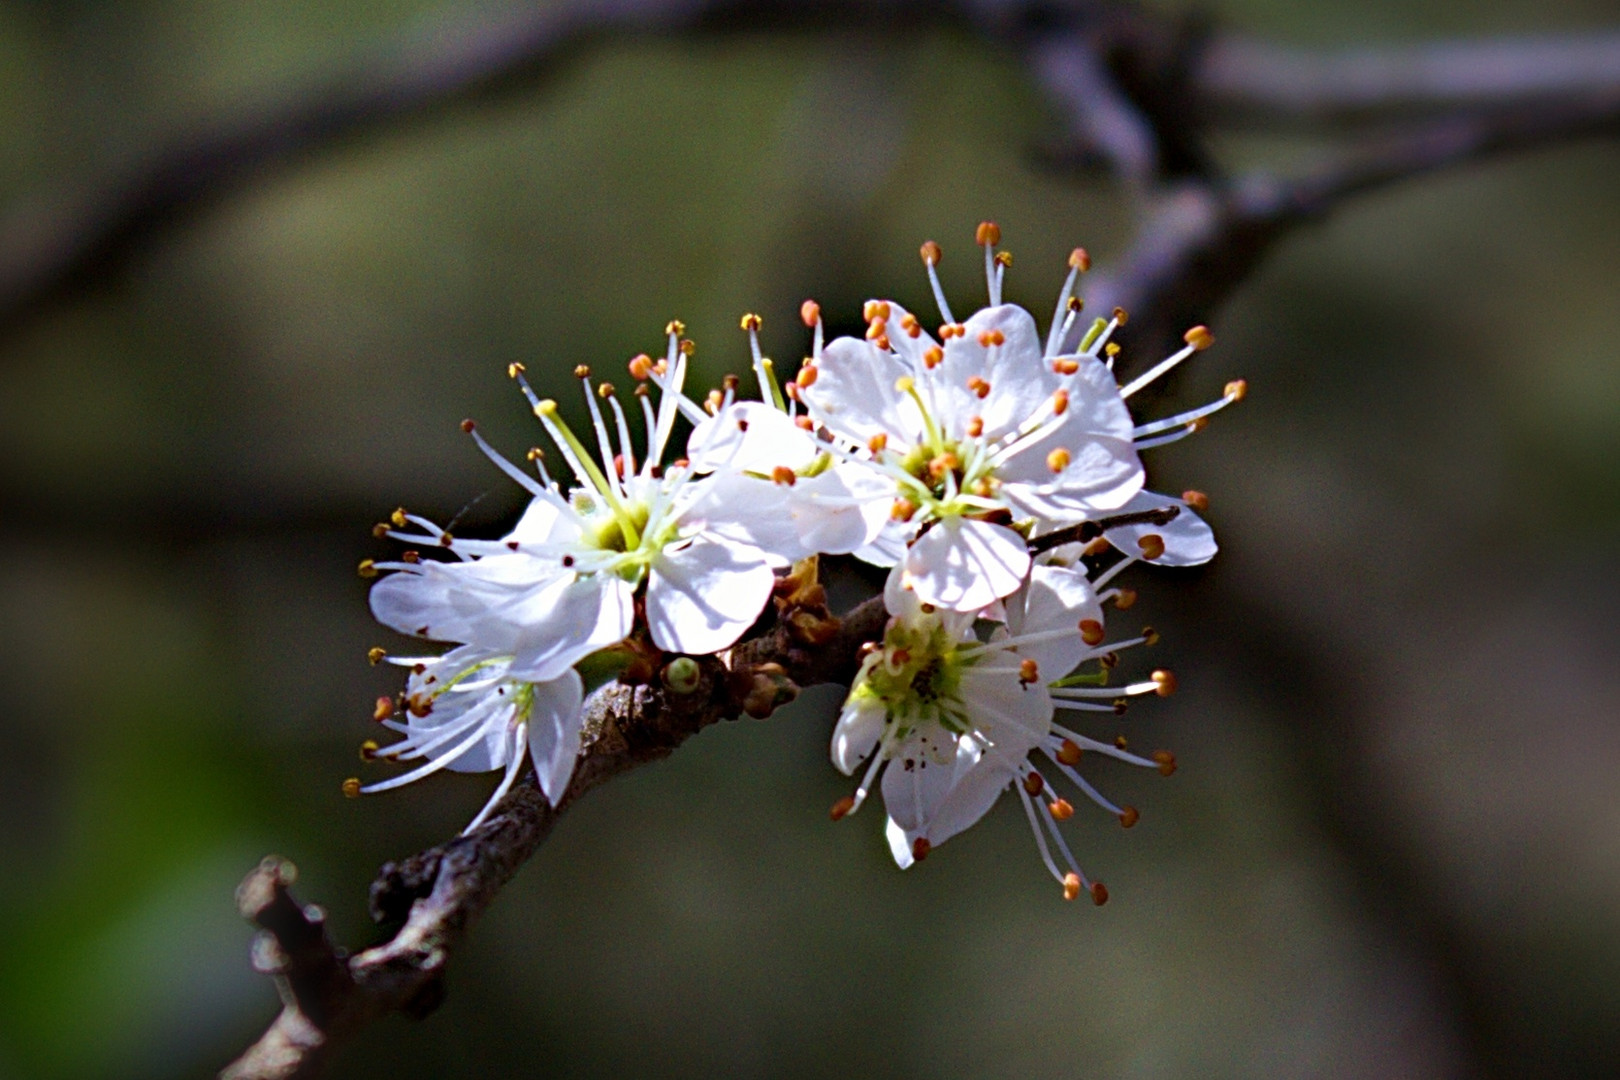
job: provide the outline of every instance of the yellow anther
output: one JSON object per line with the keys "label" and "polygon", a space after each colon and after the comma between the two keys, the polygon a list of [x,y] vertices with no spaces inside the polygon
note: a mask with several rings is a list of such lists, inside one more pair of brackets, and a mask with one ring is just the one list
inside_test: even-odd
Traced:
{"label": "yellow anther", "polygon": [[378,572],[373,559],[363,559],[358,566],[358,574],[363,578],[372,578],[377,576]]}
{"label": "yellow anther", "polygon": [[910,394],[914,389],[915,385],[914,380],[910,375],[898,377],[894,384],[894,389],[898,392],[904,394]]}
{"label": "yellow anther", "polygon": [[1105,345],[1104,353],[1110,358],[1117,357],[1121,351],[1121,346],[1117,343],[1111,341]]}
{"label": "yellow anther", "polygon": [[1151,561],[1159,558],[1164,554],[1165,546],[1163,539],[1159,534],[1150,533],[1142,536],[1138,539],[1138,546],[1142,554],[1143,559]]}
{"label": "yellow anther", "polygon": [[1081,297],[1075,296],[1071,296],[1067,302],[1066,309],[1070,312],[1077,313],[1083,310],[1084,306],[1084,301]]}
{"label": "yellow anther", "polygon": [[1111,546],[1106,537],[1097,537],[1091,541],[1082,549],[1082,553],[1087,556],[1099,556],[1107,552]]}
{"label": "yellow anther", "polygon": [[396,528],[403,528],[408,522],[405,509],[402,506],[394,510],[390,517],[390,520]]}
{"label": "yellow anther", "polygon": [[936,242],[931,240],[923,243],[920,248],[920,256],[925,265],[932,267],[938,265],[942,257],[942,250]]}
{"label": "yellow anther", "polygon": [[891,311],[890,305],[886,301],[876,300],[868,300],[863,307],[863,320],[869,323],[879,320],[887,320]]}
{"label": "yellow anther", "polygon": [[683,356],[690,357],[694,355],[696,350],[696,346],[694,341],[690,339],[682,339],[679,343],[678,347],[679,351]]}
{"label": "yellow anther", "polygon": [[871,437],[868,441],[868,447],[871,452],[875,454],[885,450],[887,443],[887,437],[886,433],[880,432]]}
{"label": "yellow anther", "polygon": [[374,740],[367,739],[360,744],[359,751],[360,759],[364,762],[374,761],[380,748],[378,743]]}
{"label": "yellow anther", "polygon": [[1247,389],[1247,383],[1245,379],[1239,379],[1227,383],[1224,392],[1224,396],[1233,401],[1241,401],[1246,397]]}
{"label": "yellow anther", "polygon": [[1115,307],[1112,312],[1113,320],[1120,326],[1126,325],[1128,318],[1128,314],[1126,310],[1121,307]]}
{"label": "yellow anther", "polygon": [[1072,458],[1068,450],[1060,447],[1054,449],[1047,455],[1046,462],[1049,468],[1054,474],[1060,473],[1070,465]]}
{"label": "yellow anther", "polygon": [[1143,626],[1140,636],[1144,638],[1144,644],[1151,646],[1155,645],[1160,641],[1161,637],[1159,633],[1151,626]]}
{"label": "yellow anther", "polygon": [[614,396],[616,389],[614,385],[608,382],[602,382],[597,389],[598,396],[604,399],[610,398]]}
{"label": "yellow anther", "polygon": [[1013,260],[1010,252],[1003,251],[997,253],[995,257],[995,262],[1002,267],[1011,267]]}
{"label": "yellow anther", "polygon": [[591,370],[588,365],[581,364],[575,367],[573,373],[575,378],[588,379],[591,374]]}
{"label": "yellow anther", "polygon": [[509,378],[515,379],[526,371],[525,367],[522,363],[514,362],[508,365],[507,371]]}
{"label": "yellow anther", "polygon": [[544,450],[539,447],[531,447],[526,453],[526,459],[532,462],[543,460],[545,456]]}
{"label": "yellow anther", "polygon": [[976,243],[981,246],[993,246],[999,243],[1001,239],[1001,232],[999,226],[994,221],[983,221],[977,227],[975,235]]}
{"label": "yellow anther", "polygon": [[372,647],[367,654],[368,662],[374,666],[380,663],[387,655],[386,650],[381,647]]}
{"label": "yellow anther", "polygon": [[685,324],[679,320],[672,320],[666,325],[665,332],[666,336],[670,335],[679,336],[684,334],[686,330]]}
{"label": "yellow anther", "polygon": [[357,778],[352,777],[344,780],[342,784],[342,791],[345,797],[350,798],[357,798],[361,793],[361,781]]}
{"label": "yellow anther", "polygon": [[1114,599],[1114,605],[1119,610],[1127,610],[1134,605],[1138,598],[1138,594],[1135,589],[1121,587]]}
{"label": "yellow anther", "polygon": [[740,320],[740,328],[745,331],[750,331],[757,332],[762,327],[762,317],[755,313],[745,313]]}

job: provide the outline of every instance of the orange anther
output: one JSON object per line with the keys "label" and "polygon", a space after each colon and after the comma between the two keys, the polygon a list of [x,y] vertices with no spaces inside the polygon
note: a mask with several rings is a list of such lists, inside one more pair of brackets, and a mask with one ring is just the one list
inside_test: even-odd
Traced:
{"label": "orange anther", "polygon": [[920,248],[920,256],[925,265],[932,267],[938,265],[942,257],[942,250],[936,242],[931,240],[923,243]]}
{"label": "orange anther", "polygon": [[1115,607],[1120,610],[1127,610],[1137,601],[1138,595],[1135,589],[1121,587],[1114,599]]}
{"label": "orange anther", "polygon": [[1224,390],[1224,396],[1233,401],[1242,401],[1247,395],[1247,381],[1243,378],[1227,383]]}
{"label": "orange anther", "polygon": [[915,316],[908,312],[901,318],[900,323],[901,328],[906,332],[909,337],[916,338],[921,335],[921,327],[919,322]]}
{"label": "orange anther", "polygon": [[1162,776],[1168,777],[1174,773],[1178,767],[1175,756],[1171,752],[1160,750],[1153,753],[1150,758],[1158,765],[1158,770]]}
{"label": "orange anther", "polygon": [[869,340],[875,340],[886,335],[887,327],[887,322],[883,319],[879,318],[871,321],[866,332],[866,338]]}
{"label": "orange anther", "polygon": [[1065,821],[1072,817],[1074,812],[1073,805],[1066,799],[1059,797],[1052,802],[1047,807],[1052,817],[1058,821]]}
{"label": "orange anther", "polygon": [[984,426],[983,418],[978,416],[974,416],[970,418],[965,430],[968,437],[977,438],[982,434]]}
{"label": "orange anther", "polygon": [[898,498],[894,501],[891,511],[891,518],[902,522],[911,520],[918,510],[918,505],[908,499]]}
{"label": "orange anther", "polygon": [[775,483],[786,486],[792,486],[796,483],[797,475],[793,469],[786,466],[775,466],[772,471],[772,478]]}
{"label": "orange anther", "polygon": [[868,442],[868,447],[871,452],[875,454],[883,451],[886,447],[887,441],[887,437],[886,433],[880,432],[871,437]]}
{"label": "orange anther", "polygon": [[1136,808],[1127,805],[1123,807],[1119,817],[1120,822],[1123,827],[1128,829],[1134,826],[1139,820],[1140,815]]}
{"label": "orange anther", "polygon": [[1111,546],[1110,542],[1104,537],[1100,536],[1089,542],[1081,551],[1084,555],[1096,557],[1107,552]]}
{"label": "orange anther", "polygon": [[852,796],[845,796],[837,801],[830,809],[830,817],[832,821],[839,821],[854,809],[855,801]]}
{"label": "orange anther", "polygon": [[863,307],[863,320],[869,323],[880,320],[886,321],[890,314],[890,305],[886,302],[878,300],[868,300]]}
{"label": "orange anther", "polygon": [[966,382],[967,388],[971,390],[975,395],[981,399],[986,398],[990,392],[991,386],[988,381],[977,375],[969,377]]}
{"label": "orange anther", "polygon": [[1080,746],[1071,740],[1066,738],[1060,744],[1057,757],[1060,762],[1071,767],[1076,765],[1081,761],[1083,752]]}
{"label": "orange anther", "polygon": [[[696,350],[696,346],[694,341],[690,339],[682,339],[679,343],[678,347],[679,351],[683,356],[690,357],[694,355]],[[662,368],[659,373],[662,374]],[[665,363],[661,361],[661,364]]]}
{"label": "orange anther", "polygon": [[471,433],[475,430],[476,426],[475,422],[470,419],[464,419],[460,424],[460,428],[463,433]]}
{"label": "orange anther", "polygon": [[912,852],[914,860],[918,862],[923,861],[927,856],[931,849],[931,844],[927,838],[923,837],[919,837],[914,840],[912,847]]}
{"label": "orange anther", "polygon": [[1020,662],[1020,681],[1025,684],[1033,684],[1039,680],[1039,671],[1037,662],[1033,659],[1026,658]]}
{"label": "orange anther", "polygon": [[804,365],[799,371],[794,381],[800,388],[808,388],[815,383],[819,375],[818,369],[813,365]]}
{"label": "orange anther", "polygon": [[1078,626],[1083,642],[1088,646],[1094,647],[1103,641],[1105,634],[1103,625],[1100,621],[1093,619],[1084,619],[1079,622]]}
{"label": "orange anther", "polygon": [[998,330],[988,330],[980,333],[977,339],[980,345],[987,348],[1004,344],[1005,340],[1004,332]]}
{"label": "orange anther", "polygon": [[1102,906],[1107,902],[1109,894],[1105,886],[1100,882],[1094,882],[1091,886],[1090,891],[1093,901],[1096,906]]}
{"label": "orange anther", "polygon": [[1053,473],[1060,473],[1070,465],[1072,458],[1068,450],[1060,447],[1052,450],[1047,456],[1046,461],[1049,468]]}
{"label": "orange anther", "polygon": [[807,299],[801,304],[800,315],[802,321],[807,328],[812,328],[820,322],[821,316],[819,304],[813,300]]}
{"label": "orange anther", "polygon": [[380,696],[376,699],[373,716],[374,721],[380,722],[389,718],[394,714],[395,704],[392,698],[385,696]]}
{"label": "orange anther", "polygon": [[1214,338],[1208,328],[1202,325],[1197,325],[1186,331],[1184,335],[1184,341],[1199,351],[1209,348],[1214,342]]}
{"label": "orange anther", "polygon": [[1174,675],[1171,671],[1160,669],[1152,672],[1150,678],[1156,685],[1155,693],[1162,697],[1168,697],[1175,693],[1178,684]]}
{"label": "orange anther", "polygon": [[1080,879],[1077,874],[1071,872],[1065,875],[1062,885],[1064,899],[1069,902],[1078,898],[1082,888]]}
{"label": "orange anther", "polygon": [[881,351],[889,351],[891,348],[891,343],[889,338],[886,333],[878,336],[872,340],[872,344]]}
{"label": "orange anther", "polygon": [[1209,500],[1205,493],[1195,490],[1187,490],[1182,493],[1182,501],[1191,508],[1201,513],[1207,510]]}
{"label": "orange anther", "polygon": [[1060,416],[1066,413],[1069,405],[1069,395],[1067,391],[1060,388],[1054,392],[1051,400],[1054,414]]}
{"label": "orange anther", "polygon": [[1089,270],[1092,262],[1086,249],[1077,247],[1071,253],[1068,260],[1068,265],[1073,269],[1077,269],[1083,273]]}
{"label": "orange anther", "polygon": [[930,345],[925,351],[923,359],[927,368],[931,370],[939,364],[943,359],[943,350],[937,345]]}
{"label": "orange anther", "polygon": [[795,416],[795,425],[802,430],[809,432],[813,432],[815,427],[814,422],[806,415]]}
{"label": "orange anther", "polygon": [[1079,362],[1071,358],[1060,358],[1053,361],[1052,365],[1054,372],[1063,375],[1073,375],[1079,370]]}
{"label": "orange anther", "polygon": [[975,235],[976,243],[981,246],[998,244],[1001,239],[1001,232],[999,226],[994,221],[983,221],[977,227]]}
{"label": "orange anther", "polygon": [[1035,797],[1041,795],[1044,789],[1044,778],[1037,772],[1032,771],[1023,778],[1022,784],[1024,789],[1030,796]]}
{"label": "orange anther", "polygon": [[1149,561],[1160,558],[1164,553],[1165,549],[1163,538],[1158,534],[1149,533],[1139,538],[1138,545],[1144,559]]}

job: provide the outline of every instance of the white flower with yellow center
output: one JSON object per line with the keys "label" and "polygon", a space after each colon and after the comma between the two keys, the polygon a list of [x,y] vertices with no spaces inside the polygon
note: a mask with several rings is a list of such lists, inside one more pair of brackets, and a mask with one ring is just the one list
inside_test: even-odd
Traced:
{"label": "white flower with yellow center", "polygon": [[380,699],[377,720],[404,737],[383,749],[368,741],[362,752],[369,759],[426,762],[399,776],[364,786],[356,779],[345,783],[345,792],[354,795],[378,793],[408,784],[442,769],[465,773],[501,770],[505,773],[493,794],[465,831],[477,828],[518,777],[526,760],[532,760],[540,788],[554,805],[565,791],[580,749],[582,689],[581,677],[571,668],[550,681],[532,682],[511,678],[511,657],[492,654],[474,646],[462,646],[440,657],[389,659],[412,670],[400,700]]}
{"label": "white flower with yellow center", "polygon": [[944,322],[936,338],[893,300],[867,303],[865,339],[841,338],[818,350],[796,381],[810,421],[833,436],[829,448],[846,460],[864,463],[882,477],[892,522],[882,537],[858,554],[882,565],[900,563],[923,602],[958,611],[976,611],[1016,590],[1030,568],[1026,539],[1119,510],[1139,494],[1144,477],[1137,450],[1181,438],[1202,426],[1208,415],[1242,396],[1239,383],[1216,403],[1164,420],[1136,426],[1124,400],[1214,339],[1202,326],[1188,332],[1186,347],[1123,387],[1114,382],[1111,336],[1125,318],[1122,311],[1078,334],[1074,284],[1090,260],[1077,249],[1049,332],[1043,341],[1029,312],[1001,302],[1002,277],[1010,259],[995,252],[1000,230],[988,222],[980,226],[991,305],[959,323],[952,315],[935,272],[941,249],[930,241],[921,251]]}
{"label": "white flower with yellow center", "polygon": [[[580,368],[596,439],[597,458],[561,419],[555,402],[537,398],[518,364],[511,370],[577,483],[566,494],[541,465],[537,480],[492,449],[469,421],[462,426],[493,461],[534,497],[514,531],[497,542],[455,538],[420,517],[399,513],[387,535],[459,556],[458,562],[424,560],[419,552],[371,568],[396,571],[372,588],[371,609],[384,624],[419,637],[473,644],[511,656],[511,676],[540,683],[557,677],[583,657],[629,635],[639,605],[654,645],[673,652],[707,654],[730,646],[756,618],[770,595],[775,567],[787,558],[764,551],[750,539],[770,533],[769,522],[758,508],[726,498],[713,477],[700,476],[684,459],[665,467],[661,460],[679,411],[705,415],[681,394],[686,367],[678,323],[670,324],[668,358],[647,368],[663,393],[656,413],[645,394],[639,394],[647,429],[646,453],[637,462],[626,416],[610,386],[599,391],[612,410],[618,448],[589,382],[589,370]],[[407,523],[418,525],[423,533],[401,532]]]}

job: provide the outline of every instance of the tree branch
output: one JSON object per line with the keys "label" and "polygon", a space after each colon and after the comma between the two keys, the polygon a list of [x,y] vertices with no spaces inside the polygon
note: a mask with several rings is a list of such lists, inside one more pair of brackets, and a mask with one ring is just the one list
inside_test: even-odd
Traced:
{"label": "tree branch", "polygon": [[766,634],[734,648],[729,668],[712,657],[700,658],[701,678],[692,693],[678,694],[661,686],[609,683],[586,700],[583,748],[570,785],[555,809],[548,804],[530,775],[510,792],[479,829],[382,869],[371,890],[371,911],[379,922],[401,924],[389,940],[348,957],[326,936],[320,909],[300,906],[288,892],[296,873],[284,859],[268,858],[248,876],[238,891],[238,909],[261,930],[254,947],[255,967],[275,977],[284,1009],[263,1036],[220,1075],[228,1080],[286,1080],[314,1075],[335,1045],[389,1011],[423,1015],[439,1004],[445,964],[471,924],[548,836],[558,817],[581,796],[616,774],[663,757],[702,728],[748,711],[758,716],[756,704],[762,682],[771,705],[791,699],[798,686],[847,681],[854,676],[859,645],[880,635],[887,615],[878,596],[848,612],[829,641],[808,641],[790,619],[777,620]]}
{"label": "tree branch", "polygon": [[1292,49],[1234,34],[1218,35],[1204,49],[1193,77],[1197,92],[1211,110],[1229,119],[1320,125],[1443,110],[1498,108],[1620,91],[1620,33],[1444,42],[1324,52]]}

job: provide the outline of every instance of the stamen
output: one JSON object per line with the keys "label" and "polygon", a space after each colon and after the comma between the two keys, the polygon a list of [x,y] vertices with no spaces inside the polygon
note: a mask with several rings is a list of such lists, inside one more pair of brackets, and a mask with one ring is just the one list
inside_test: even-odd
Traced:
{"label": "stamen", "polygon": [[1195,352],[1199,351],[1198,346],[1189,344],[1121,388],[1120,393],[1122,398],[1128,398],[1178,365]]}
{"label": "stamen", "polygon": [[[471,435],[478,448],[504,473],[533,495],[540,497],[546,497],[554,495],[539,482],[520,469],[493,448],[478,431],[473,421],[467,420],[461,424],[463,432]],[[400,513],[401,519],[406,516]]]}
{"label": "stamen", "polygon": [[1065,880],[1065,874],[1059,872],[1058,868],[1052,857],[1045,835],[1045,831],[1030,796],[1019,784],[1016,788],[1034,834],[1042,861],[1051,874],[1061,885]]}
{"label": "stamen", "polygon": [[519,724],[512,727],[513,744],[509,749],[509,760],[504,777],[484,806],[463,831],[461,835],[467,835],[483,823],[503,796],[508,792],[517,778],[528,756],[524,753],[526,738],[520,737],[525,734],[526,724]]}
{"label": "stamen", "polygon": [[1067,326],[1065,315],[1079,276],[1090,264],[1089,256],[1083,248],[1076,248],[1070,255],[1068,263],[1070,271],[1060,291],[1050,326],[1044,356],[1049,358],[1058,354]]}
{"label": "stamen", "polygon": [[920,253],[941,318],[947,324],[955,323],[938,276],[936,268],[942,257],[942,250],[936,242],[929,240],[921,246]]}

